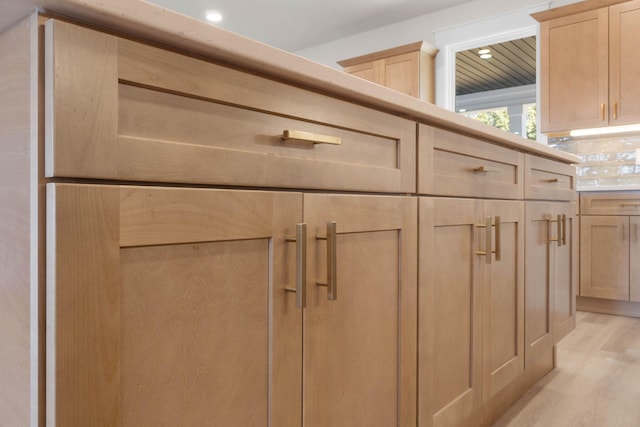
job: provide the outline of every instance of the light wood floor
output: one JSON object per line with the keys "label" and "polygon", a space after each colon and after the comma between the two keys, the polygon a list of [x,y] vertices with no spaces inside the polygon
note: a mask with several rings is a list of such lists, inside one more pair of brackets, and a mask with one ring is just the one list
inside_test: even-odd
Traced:
{"label": "light wood floor", "polygon": [[520,399],[495,423],[493,427],[640,427],[640,319],[578,312],[576,329],[558,344],[558,366]]}

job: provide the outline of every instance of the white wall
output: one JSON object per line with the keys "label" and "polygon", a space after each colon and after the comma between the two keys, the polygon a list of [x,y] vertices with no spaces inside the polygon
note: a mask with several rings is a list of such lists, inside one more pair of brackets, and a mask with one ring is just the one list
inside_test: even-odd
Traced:
{"label": "white wall", "polygon": [[494,22],[482,23],[493,18],[502,17],[505,23],[513,22],[513,16],[521,15],[522,20],[528,18],[527,10],[548,3],[552,8],[579,1],[576,0],[475,0],[468,3],[436,12],[431,14],[423,15],[401,22],[295,52],[297,54],[326,65],[340,69],[337,61],[422,40],[426,41],[441,49],[435,36],[436,32],[471,24],[485,28],[488,35],[495,33]]}

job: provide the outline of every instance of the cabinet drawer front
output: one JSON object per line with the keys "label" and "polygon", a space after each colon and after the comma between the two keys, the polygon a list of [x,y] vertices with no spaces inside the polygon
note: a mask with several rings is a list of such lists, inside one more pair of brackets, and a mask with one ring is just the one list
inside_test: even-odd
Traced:
{"label": "cabinet drawer front", "polygon": [[[415,122],[223,66],[57,21],[50,20],[46,28],[46,171],[48,176],[80,177],[142,181],[295,188],[307,188],[387,192],[415,192]],[[285,138],[285,131],[298,132],[291,138]]]}
{"label": "cabinet drawer front", "polygon": [[573,166],[564,164],[551,160],[529,155],[525,155],[525,199],[553,200],[561,200],[572,201],[576,199],[575,180],[575,169]]}
{"label": "cabinet drawer front", "polygon": [[466,136],[420,124],[418,149],[419,165],[418,192],[422,194],[453,196],[519,199],[523,198],[523,154],[518,152]]}
{"label": "cabinet drawer front", "polygon": [[580,211],[581,215],[640,215],[640,192],[606,192],[604,193],[582,193],[580,197]]}

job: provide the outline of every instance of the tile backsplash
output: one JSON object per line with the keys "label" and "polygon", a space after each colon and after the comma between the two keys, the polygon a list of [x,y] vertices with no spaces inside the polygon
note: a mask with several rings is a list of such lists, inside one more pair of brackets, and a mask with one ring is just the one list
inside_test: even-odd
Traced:
{"label": "tile backsplash", "polygon": [[634,134],[600,136],[586,137],[561,137],[548,139],[549,146],[577,155],[581,159],[581,163],[577,167],[577,186],[579,190],[597,190],[600,186],[609,189],[617,187],[623,189],[631,187],[640,189],[640,166],[635,166],[636,149],[640,149],[640,133]]}

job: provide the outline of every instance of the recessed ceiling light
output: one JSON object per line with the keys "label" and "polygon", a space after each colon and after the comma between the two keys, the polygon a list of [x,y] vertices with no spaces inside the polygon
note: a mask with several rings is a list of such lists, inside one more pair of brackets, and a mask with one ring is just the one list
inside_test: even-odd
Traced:
{"label": "recessed ceiling light", "polygon": [[480,58],[484,59],[488,59],[492,57],[492,55],[487,53],[480,55]]}
{"label": "recessed ceiling light", "polygon": [[484,48],[486,49],[482,49],[478,51],[478,54],[481,55],[488,54],[490,53],[490,49]]}
{"label": "recessed ceiling light", "polygon": [[222,21],[223,17],[222,16],[218,11],[211,10],[206,12],[205,16],[208,21],[213,23],[217,23]]}

